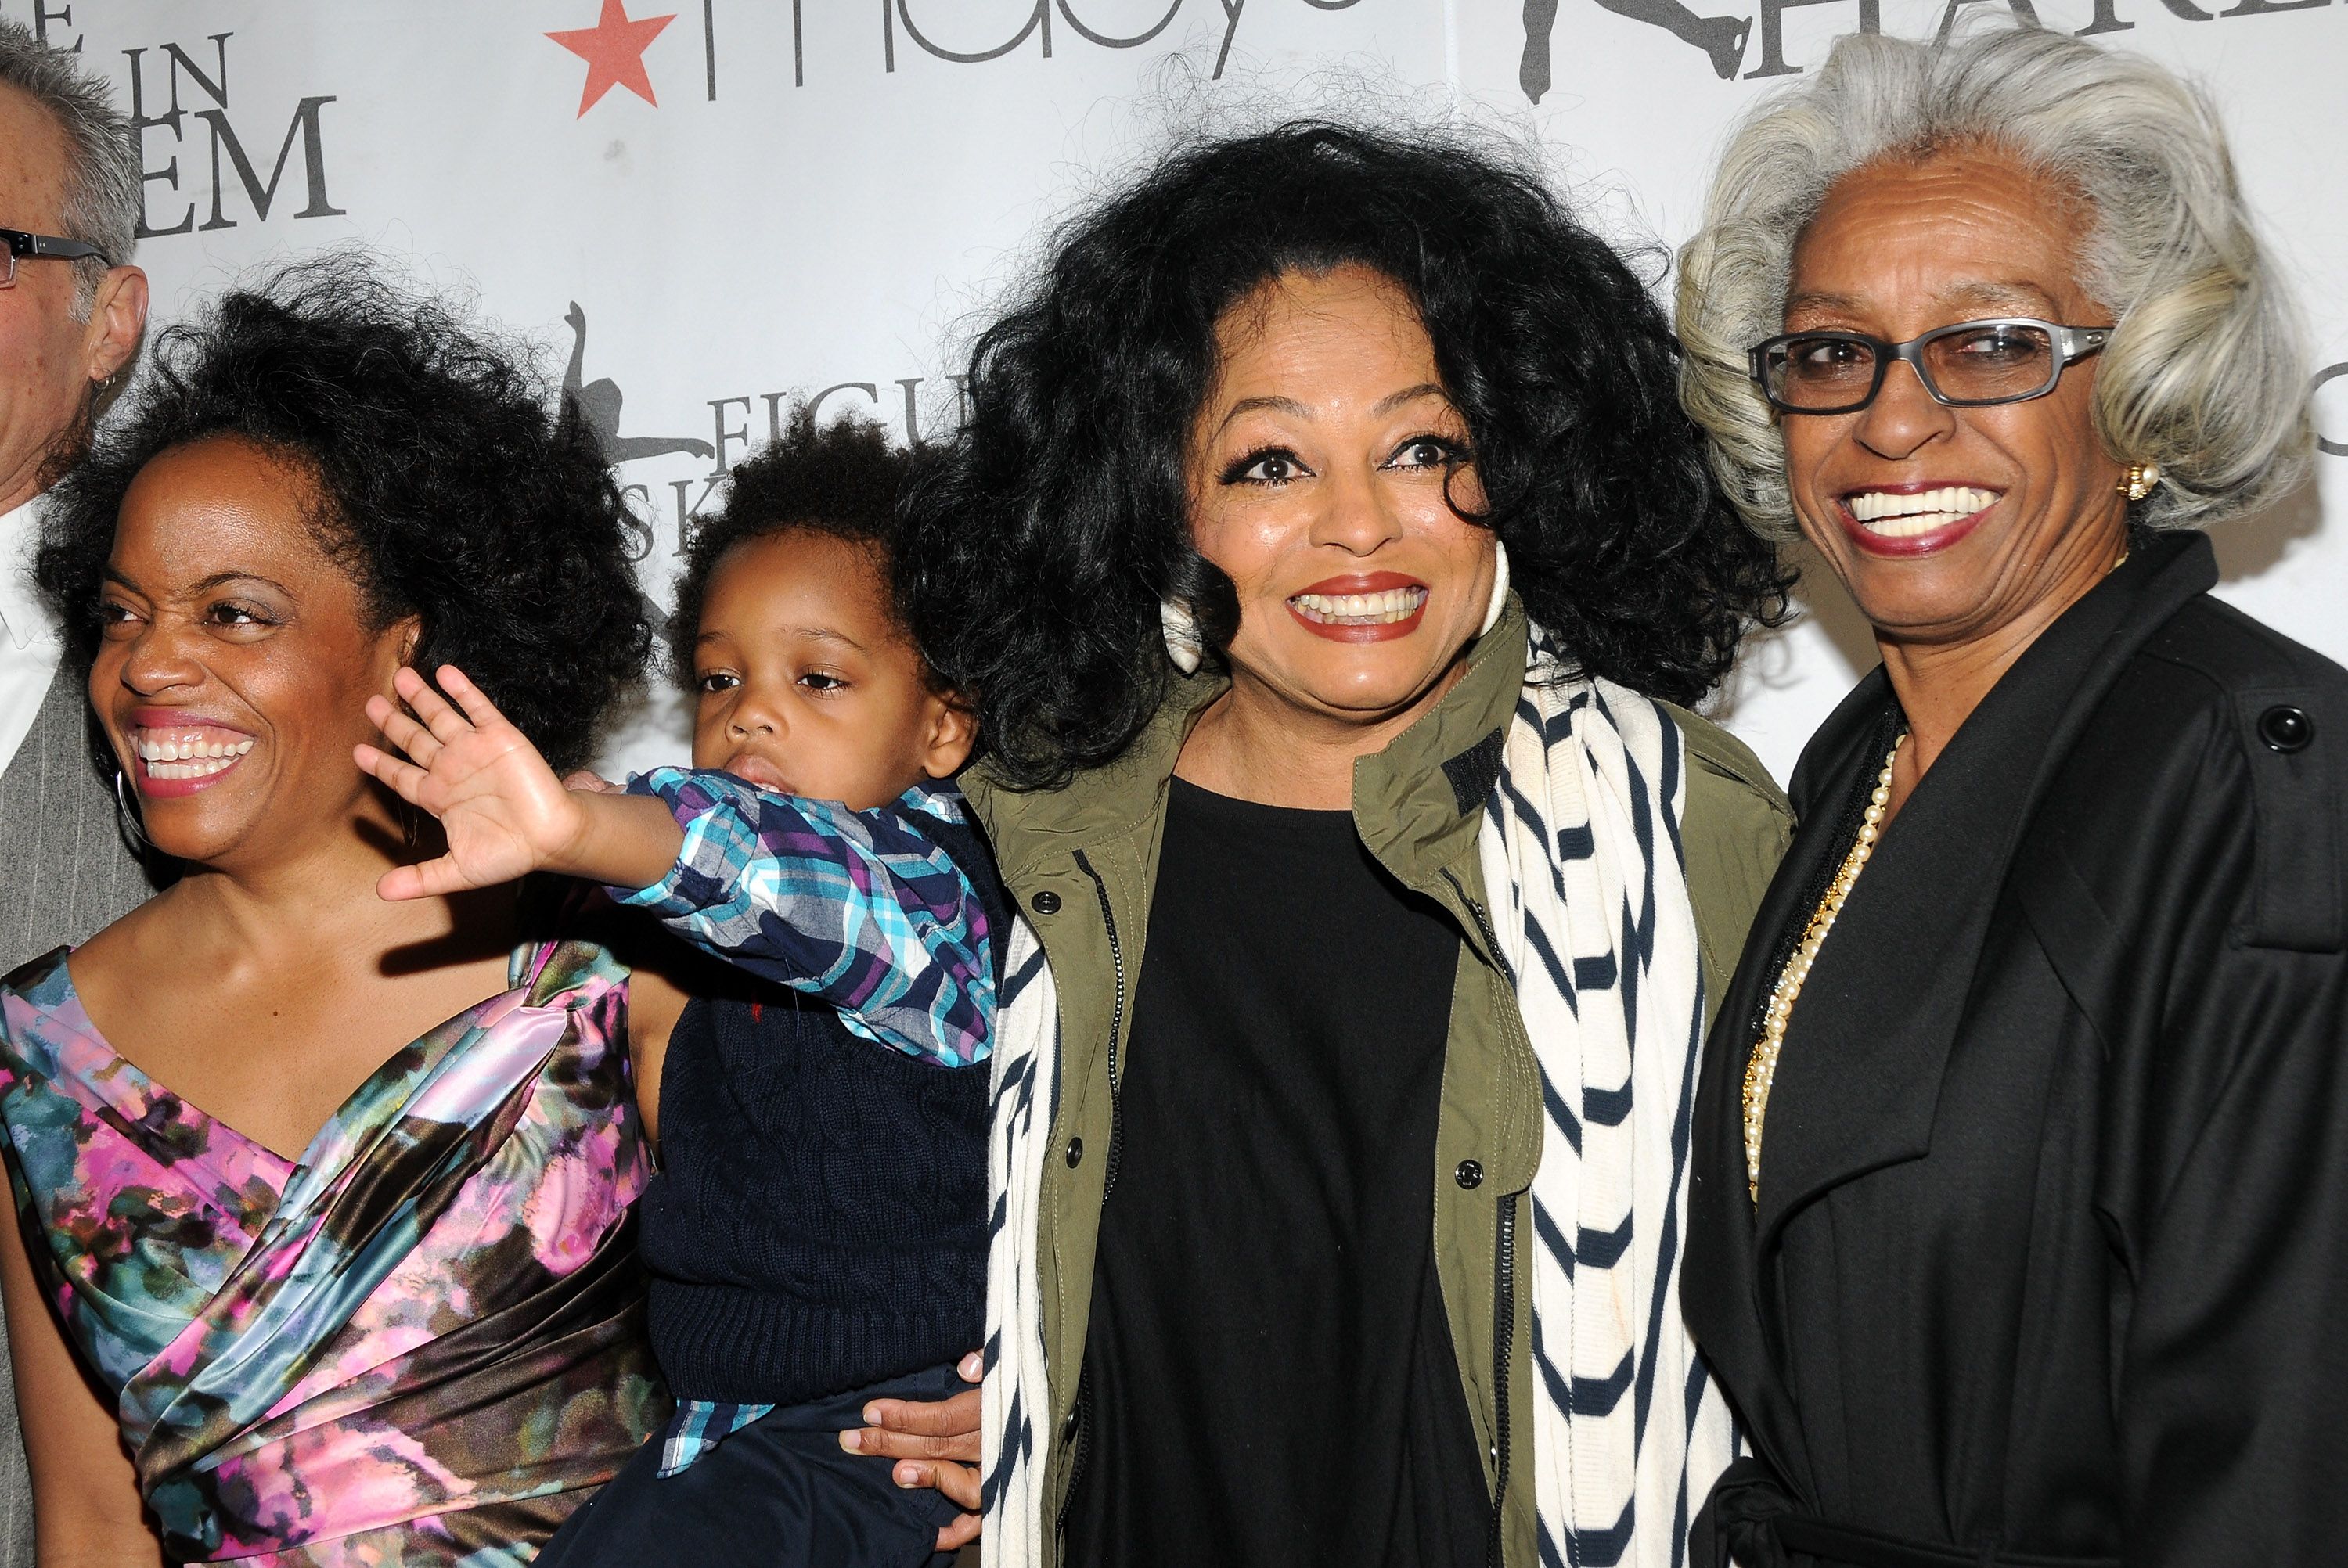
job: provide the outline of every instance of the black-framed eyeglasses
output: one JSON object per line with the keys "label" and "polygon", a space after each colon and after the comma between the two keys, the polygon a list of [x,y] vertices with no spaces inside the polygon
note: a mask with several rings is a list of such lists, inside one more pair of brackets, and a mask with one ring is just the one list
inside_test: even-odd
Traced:
{"label": "black-framed eyeglasses", "polygon": [[1827,415],[1852,413],[1866,407],[1877,397],[1893,361],[1908,362],[1928,394],[1943,405],[1964,407],[1991,405],[2035,398],[2052,392],[2067,364],[2106,347],[2114,328],[2068,326],[2032,318],[1993,318],[1954,323],[1897,344],[1850,331],[1825,330],[1789,333],[1770,339],[1750,349],[1750,374],[1770,404],[1786,413]]}
{"label": "black-framed eyeglasses", "polygon": [[63,260],[96,259],[111,266],[111,261],[99,247],[82,241],[0,228],[0,290],[15,286],[18,260],[25,258]]}

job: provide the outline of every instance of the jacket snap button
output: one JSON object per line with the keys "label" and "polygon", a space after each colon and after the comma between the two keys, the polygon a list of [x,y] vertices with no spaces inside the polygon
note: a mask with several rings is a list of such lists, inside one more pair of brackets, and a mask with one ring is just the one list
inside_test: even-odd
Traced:
{"label": "jacket snap button", "polygon": [[1484,1171],[1479,1162],[1473,1159],[1466,1159],[1459,1162],[1455,1171],[1456,1181],[1462,1189],[1473,1190],[1480,1185],[1484,1178]]}
{"label": "jacket snap button", "polygon": [[1079,1423],[1079,1410],[1072,1408],[1063,1422],[1061,1432],[1061,1440],[1064,1445],[1073,1443],[1077,1433]]}
{"label": "jacket snap button", "polygon": [[2312,742],[2313,728],[2309,716],[2300,708],[2289,705],[2279,705],[2267,709],[2258,720],[2258,732],[2262,741],[2271,750],[2283,754],[2302,751]]}
{"label": "jacket snap button", "polygon": [[1031,907],[1039,915],[1049,916],[1057,913],[1063,905],[1059,894],[1048,889],[1037,892],[1031,900]]}
{"label": "jacket snap button", "polygon": [[1070,1138],[1066,1150],[1066,1163],[1071,1168],[1076,1168],[1080,1163],[1085,1150],[1081,1136]]}

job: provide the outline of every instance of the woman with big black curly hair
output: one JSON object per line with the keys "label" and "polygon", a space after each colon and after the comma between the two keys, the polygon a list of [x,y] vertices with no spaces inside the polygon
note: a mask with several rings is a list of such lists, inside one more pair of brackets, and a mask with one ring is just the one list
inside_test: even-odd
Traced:
{"label": "woman with big black curly hair", "polygon": [[630,1206],[649,1174],[626,1065],[627,972],[551,911],[496,892],[392,904],[375,896],[385,873],[436,853],[435,830],[357,769],[365,703],[406,663],[458,660],[497,675],[495,696],[545,753],[574,765],[649,649],[622,502],[588,430],[553,415],[520,364],[439,306],[405,298],[352,257],[294,266],[164,335],[137,405],[54,497],[37,569],[87,678],[130,828],[180,867],[176,885],[78,948],[28,963],[0,986],[0,1140],[18,1210],[0,1262],[44,1557],[129,1563],[252,1558],[273,1563],[519,1564],[667,1414],[645,1339]]}
{"label": "woman with big black curly hair", "polygon": [[942,676],[979,697],[986,760],[965,784],[1025,914],[997,1037],[999,1232],[991,1282],[984,1465],[994,1546],[1011,1562],[1531,1563],[1573,1549],[1665,1563],[1735,1439],[1674,1309],[1687,1106],[1709,976],[1726,973],[1789,827],[1779,794],[1744,747],[1684,709],[1723,674],[1746,626],[1776,613],[1782,582],[1773,554],[1725,507],[1673,394],[1676,356],[1664,320],[1633,272],[1513,159],[1454,138],[1296,124],[1176,155],[1065,230],[1032,290],[975,346],[968,425],[916,495],[901,558],[916,630]]}

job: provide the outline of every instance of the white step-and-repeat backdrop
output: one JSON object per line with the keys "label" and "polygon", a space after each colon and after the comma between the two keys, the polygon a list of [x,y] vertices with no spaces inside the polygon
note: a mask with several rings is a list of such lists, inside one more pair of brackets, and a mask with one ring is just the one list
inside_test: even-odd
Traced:
{"label": "white step-and-repeat backdrop", "polygon": [[[646,586],[665,598],[681,519],[801,395],[933,436],[955,419],[954,347],[1053,218],[1171,135],[1317,108],[1472,118],[1537,140],[1556,177],[1602,230],[1627,242],[1677,244],[1695,220],[1707,165],[1732,116],[1818,64],[1835,35],[1861,28],[1926,39],[1986,8],[2140,50],[2202,80],[2222,108],[2252,197],[2309,308],[2326,448],[2316,482],[2272,513],[2220,532],[2227,598],[2348,662],[2348,0],[0,0],[0,13],[83,55],[134,118],[146,183],[142,262],[165,320],[264,260],[329,243],[366,242],[535,341],[583,399],[639,510]],[[1756,642],[1717,706],[1782,777],[1812,727],[1874,655],[1831,581],[1816,580],[1797,625]],[[676,759],[685,743],[675,705],[657,700],[613,737],[613,766]]]}

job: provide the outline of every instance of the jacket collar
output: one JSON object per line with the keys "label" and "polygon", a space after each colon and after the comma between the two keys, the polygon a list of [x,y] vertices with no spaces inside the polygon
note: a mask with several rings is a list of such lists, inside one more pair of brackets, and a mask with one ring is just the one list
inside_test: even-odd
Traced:
{"label": "jacket collar", "polygon": [[[1501,737],[1522,687],[1527,653],[1527,620],[1513,594],[1499,620],[1470,647],[1465,671],[1457,685],[1379,753],[1355,762],[1353,811],[1365,845],[1405,885],[1420,888],[1473,843],[1482,808],[1498,775]],[[1177,682],[1169,697],[1127,753],[1112,764],[1083,773],[1061,790],[1022,794],[1009,790],[982,764],[963,779],[965,793],[986,824],[1004,879],[1014,886],[1047,859],[1121,837],[1158,820],[1180,749],[1203,711],[1228,689],[1227,678],[1203,672]]]}
{"label": "jacket collar", "polygon": [[1456,686],[1380,752],[1356,760],[1354,779],[1354,815],[1364,843],[1388,871],[1406,885],[1425,892],[1444,867],[1473,850],[1484,807],[1498,778],[1506,730],[1522,692],[1528,657],[1528,622],[1513,594],[1501,617],[1470,649],[1466,670]]}
{"label": "jacket collar", "polygon": [[[2129,559],[2041,634],[1967,720],[1879,845],[1804,986],[1828,1000],[1829,1023],[1805,1032],[1798,1014],[1772,1091],[1773,1108],[1787,1108],[1781,1136],[1765,1149],[1758,1224],[1765,1250],[1792,1208],[1857,1173],[1927,1153],[1943,1069],[1960,1027],[1991,913],[2023,831],[2045,787],[2120,670],[2165,620],[2217,580],[2208,539],[2195,535],[2140,540]],[[1903,966],[1893,984],[1884,958],[1932,953],[1936,959],[1921,975]],[[1880,756],[1856,759],[1863,771],[1880,767]],[[1809,1126],[1834,1129],[1831,1136],[1804,1137]]]}

